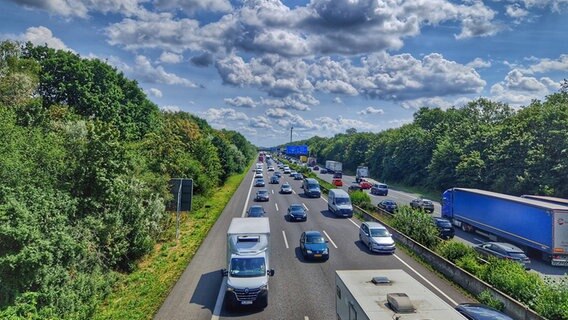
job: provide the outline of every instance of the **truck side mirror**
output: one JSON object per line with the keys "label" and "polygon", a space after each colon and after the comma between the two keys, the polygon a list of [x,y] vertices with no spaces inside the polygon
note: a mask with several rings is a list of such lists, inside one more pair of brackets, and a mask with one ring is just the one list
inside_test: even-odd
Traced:
{"label": "truck side mirror", "polygon": [[228,270],[226,269],[222,269],[221,272],[223,277],[226,276],[228,276]]}
{"label": "truck side mirror", "polygon": [[267,271],[267,275],[270,276],[274,276],[275,272],[274,269],[270,269]]}

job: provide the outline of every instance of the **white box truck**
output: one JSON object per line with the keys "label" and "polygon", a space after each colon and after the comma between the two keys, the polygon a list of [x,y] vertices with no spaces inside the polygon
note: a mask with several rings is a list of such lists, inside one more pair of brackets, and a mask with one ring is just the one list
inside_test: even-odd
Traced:
{"label": "white box truck", "polygon": [[389,320],[394,319],[413,320],[432,319],[463,320],[467,319],[426,287],[402,270],[340,270],[336,271],[336,312],[338,320]]}
{"label": "white box truck", "polygon": [[364,166],[358,166],[356,170],[356,182],[358,183],[364,178],[368,178],[369,176],[369,174],[368,167]]}
{"label": "white box truck", "polygon": [[253,305],[264,309],[268,303],[268,281],[269,277],[274,275],[274,270],[270,269],[269,248],[270,227],[268,218],[233,218],[227,232],[227,269],[223,269],[223,275],[227,277],[227,287],[225,295],[225,302],[227,307],[231,309],[241,306]]}
{"label": "white box truck", "polygon": [[342,163],[337,161],[326,160],[325,167],[330,173],[341,173],[342,171]]}

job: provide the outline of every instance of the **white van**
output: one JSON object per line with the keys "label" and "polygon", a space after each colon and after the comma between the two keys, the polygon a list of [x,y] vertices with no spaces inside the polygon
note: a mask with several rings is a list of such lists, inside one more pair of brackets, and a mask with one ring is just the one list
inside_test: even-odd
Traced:
{"label": "white van", "polygon": [[338,216],[345,217],[353,217],[353,209],[350,198],[347,192],[341,189],[330,189],[328,196],[328,210]]}

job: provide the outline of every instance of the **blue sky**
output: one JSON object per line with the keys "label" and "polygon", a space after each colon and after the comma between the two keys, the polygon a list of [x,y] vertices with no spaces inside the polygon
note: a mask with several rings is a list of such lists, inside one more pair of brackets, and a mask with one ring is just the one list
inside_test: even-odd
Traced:
{"label": "blue sky", "polygon": [[462,106],[474,98],[485,97],[519,107],[557,91],[568,70],[568,0],[472,0],[458,1],[436,0],[313,0],[309,1],[245,0],[3,0],[0,4],[0,38],[32,42],[75,52],[83,57],[103,59],[137,81],[151,100],[164,109],[187,111],[206,119],[215,127],[237,130],[257,145],[270,146],[289,141],[290,127],[294,127],[294,139],[305,139],[315,135],[330,136],[353,127],[361,131],[377,132],[409,123],[416,108]]}

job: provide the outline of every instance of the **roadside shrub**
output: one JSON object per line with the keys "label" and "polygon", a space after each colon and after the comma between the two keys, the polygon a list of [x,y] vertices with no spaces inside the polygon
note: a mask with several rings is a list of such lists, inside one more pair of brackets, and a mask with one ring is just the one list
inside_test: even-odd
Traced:
{"label": "roadside shrub", "polygon": [[568,275],[566,275],[560,279],[553,280],[550,278],[545,278],[544,281],[545,285],[536,300],[534,310],[539,314],[549,319],[568,319]]}
{"label": "roadside shrub", "polygon": [[504,304],[500,301],[494,298],[490,292],[491,291],[485,290],[479,294],[477,298],[479,302],[486,305],[496,309],[502,311],[504,307]]}
{"label": "roadside shrub", "polygon": [[435,251],[442,256],[450,261],[455,263],[459,259],[465,256],[469,255],[476,256],[476,253],[473,248],[461,242],[451,241],[445,241],[440,243],[437,247]]}
{"label": "roadside shrub", "polygon": [[352,203],[356,205],[361,206],[365,203],[369,203],[370,205],[371,201],[370,196],[366,193],[362,191],[355,191],[350,194],[350,196]]}
{"label": "roadside shrub", "polygon": [[420,211],[416,211],[407,206],[401,206],[398,210],[392,221],[393,221],[393,227],[425,246],[429,248],[435,248],[441,240],[438,236],[438,231],[432,220],[430,215]]}
{"label": "roadside shrub", "polygon": [[463,256],[455,261],[455,264],[465,270],[477,276],[483,272],[483,267],[484,269],[485,265],[481,264],[477,258],[477,254],[468,254]]}

